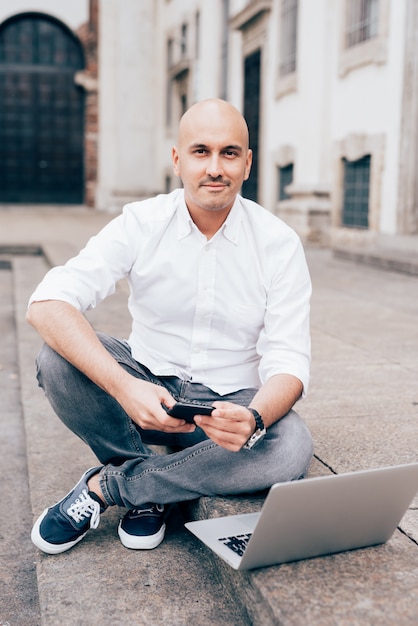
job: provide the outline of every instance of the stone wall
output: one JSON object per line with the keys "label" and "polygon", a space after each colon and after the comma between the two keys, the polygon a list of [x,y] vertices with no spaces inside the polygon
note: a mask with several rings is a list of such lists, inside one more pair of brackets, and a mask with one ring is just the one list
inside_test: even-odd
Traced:
{"label": "stone wall", "polygon": [[98,22],[99,0],[90,0],[89,5],[90,12],[89,21],[77,30],[77,34],[81,41],[84,48],[86,65],[84,70],[76,75],[76,81],[85,91],[85,204],[90,207],[94,207],[97,181],[98,159],[98,56]]}

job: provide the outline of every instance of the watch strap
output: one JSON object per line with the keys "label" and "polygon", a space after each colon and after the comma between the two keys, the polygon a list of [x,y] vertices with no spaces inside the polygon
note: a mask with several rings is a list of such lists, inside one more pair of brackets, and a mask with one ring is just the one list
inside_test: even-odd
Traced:
{"label": "watch strap", "polygon": [[259,430],[265,430],[265,426],[263,420],[261,416],[256,409],[249,407],[248,406],[248,410],[253,414],[256,424],[256,431]]}
{"label": "watch strap", "polygon": [[266,429],[262,418],[260,414],[255,409],[248,407],[248,410],[253,414],[256,424],[256,428],[254,432],[243,447],[245,449],[249,450],[253,448],[259,442],[263,439],[266,433]]}

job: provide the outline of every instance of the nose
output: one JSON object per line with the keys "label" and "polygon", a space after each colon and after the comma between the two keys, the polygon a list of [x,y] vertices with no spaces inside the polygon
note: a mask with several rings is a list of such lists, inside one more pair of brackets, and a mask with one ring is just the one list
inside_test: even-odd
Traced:
{"label": "nose", "polygon": [[223,175],[222,163],[221,162],[220,155],[216,154],[212,154],[209,159],[207,165],[206,171],[207,175],[213,178],[217,178]]}

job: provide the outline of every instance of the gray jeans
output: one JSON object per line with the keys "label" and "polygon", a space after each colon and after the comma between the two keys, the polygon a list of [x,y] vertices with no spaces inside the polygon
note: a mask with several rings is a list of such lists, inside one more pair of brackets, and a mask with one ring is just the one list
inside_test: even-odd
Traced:
{"label": "gray jeans", "polygon": [[[55,412],[68,428],[86,442],[104,466],[100,474],[100,484],[107,503],[132,508],[138,507],[146,502],[171,503],[193,499],[201,496],[228,495],[254,492],[268,488],[274,483],[299,479],[306,473],[313,454],[312,438],[303,420],[292,410],[269,429],[263,441],[251,450],[229,451],[212,442],[199,427],[192,433],[174,435],[155,431],[146,431],[137,426],[114,399],[45,344],[37,358],[38,380]],[[196,400],[207,403],[223,400],[247,406],[258,389],[244,389],[222,397],[203,385],[184,381],[176,377],[156,377],[145,367],[133,359],[127,342],[99,334],[99,339],[120,365],[134,376],[165,387],[176,400]],[[176,450],[169,454],[157,454],[150,447],[150,443],[170,446]]]}

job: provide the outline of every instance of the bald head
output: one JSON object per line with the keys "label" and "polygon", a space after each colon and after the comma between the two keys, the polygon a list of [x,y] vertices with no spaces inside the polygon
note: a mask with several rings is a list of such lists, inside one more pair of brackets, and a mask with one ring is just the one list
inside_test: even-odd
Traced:
{"label": "bald head", "polygon": [[233,129],[242,144],[244,149],[248,151],[249,143],[249,138],[248,127],[244,118],[240,112],[232,105],[225,101],[220,99],[208,99],[196,103],[185,112],[180,121],[178,133],[178,141],[179,147],[184,141],[186,136],[188,137],[190,133],[196,135],[202,127],[214,132],[219,131],[225,127]]}

